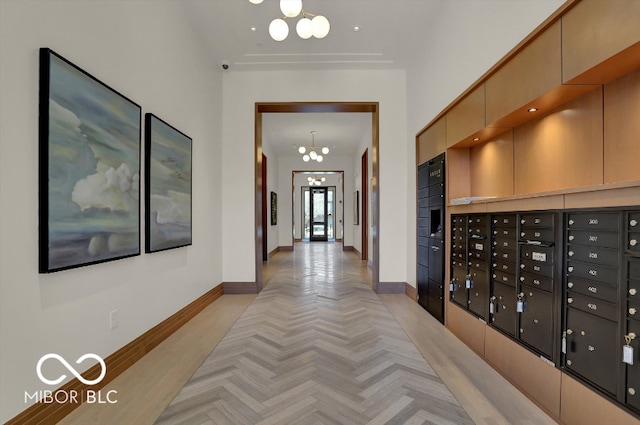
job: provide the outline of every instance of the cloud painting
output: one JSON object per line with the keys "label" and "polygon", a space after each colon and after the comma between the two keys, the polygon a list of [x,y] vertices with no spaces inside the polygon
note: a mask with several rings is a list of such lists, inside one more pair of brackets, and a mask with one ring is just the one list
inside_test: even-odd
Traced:
{"label": "cloud painting", "polygon": [[146,113],[145,118],[146,199],[146,252],[151,252],[191,245],[192,241],[191,189],[192,139],[152,114]]}
{"label": "cloud painting", "polygon": [[40,272],[51,272],[140,254],[140,218],[139,214],[140,164],[140,132],[141,108],[48,49],[41,49],[40,132]]}

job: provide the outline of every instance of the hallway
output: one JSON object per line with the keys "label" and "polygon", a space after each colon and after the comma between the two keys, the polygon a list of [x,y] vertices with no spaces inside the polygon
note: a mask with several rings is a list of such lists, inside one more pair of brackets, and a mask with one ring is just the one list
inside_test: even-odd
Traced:
{"label": "hallway", "polygon": [[119,406],[82,406],[61,422],[69,424],[78,423],[225,424],[555,424],[551,419],[405,295],[376,295],[370,288],[370,272],[353,252],[343,252],[339,243],[298,243],[294,252],[279,252],[264,267],[265,289],[258,295],[225,295],[106,387],[118,390]]}

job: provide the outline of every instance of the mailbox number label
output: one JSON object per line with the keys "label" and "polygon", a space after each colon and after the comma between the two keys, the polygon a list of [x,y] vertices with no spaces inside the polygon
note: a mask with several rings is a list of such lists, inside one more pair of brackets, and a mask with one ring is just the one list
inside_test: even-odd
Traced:
{"label": "mailbox number label", "polygon": [[532,259],[538,261],[546,262],[546,253],[532,252]]}
{"label": "mailbox number label", "polygon": [[588,224],[591,225],[597,225],[599,224],[599,220],[596,218],[591,218],[588,220]]}

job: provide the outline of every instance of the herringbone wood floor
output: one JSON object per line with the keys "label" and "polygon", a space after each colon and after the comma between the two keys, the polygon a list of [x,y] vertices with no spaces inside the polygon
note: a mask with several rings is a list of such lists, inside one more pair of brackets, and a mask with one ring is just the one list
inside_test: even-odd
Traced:
{"label": "herringbone wood floor", "polygon": [[[373,414],[380,423],[445,423],[433,416],[445,410],[460,414],[452,423],[470,423],[445,391],[440,399],[436,394],[444,389],[430,369],[434,369],[477,425],[552,425],[556,423],[406,295],[373,295],[370,290],[368,269],[351,253],[342,253],[339,244],[296,244],[295,252],[279,252],[264,268],[266,287],[261,295],[224,295],[106,386],[103,391],[117,390],[118,404],[84,404],[60,421],[61,425],[92,424],[108,425],[168,423],[192,416],[195,424],[259,422],[263,416],[266,423],[367,423]],[[283,348],[288,343],[306,341],[308,347],[322,334],[316,353]],[[219,405],[198,411],[197,392],[203,392],[204,405]],[[225,369],[209,373],[207,367],[219,368],[212,356],[219,355]],[[363,296],[360,303],[339,298],[346,293]],[[426,365],[404,336],[404,331],[431,366]],[[364,309],[379,313],[364,319],[354,319]],[[302,301],[288,312],[283,308],[296,296]],[[280,281],[292,294],[276,295]],[[304,316],[304,304],[314,305],[317,311]],[[429,398],[414,398],[425,389],[434,392]],[[273,364],[276,351],[282,351],[283,363]],[[372,332],[380,332],[379,340],[366,344]],[[239,354],[250,341],[252,346],[243,357]],[[377,299],[381,300],[394,317],[389,317]],[[281,390],[265,391],[265,382]],[[257,320],[255,327],[244,325],[245,320]],[[233,377],[242,367],[250,372]],[[266,325],[266,316],[274,319],[277,323]],[[216,348],[226,336],[225,348]],[[314,327],[299,324],[314,320]],[[330,316],[324,320],[317,319],[328,312]],[[232,416],[233,409],[241,413],[239,417]],[[399,355],[406,350],[412,355]],[[265,323],[257,316],[265,315]],[[229,384],[219,384],[227,378]]]}
{"label": "herringbone wood floor", "polygon": [[158,419],[157,424],[423,424],[473,424],[471,420],[372,290],[368,270],[353,254],[343,254],[337,244],[309,243],[297,245],[294,255],[284,255],[268,284]]}

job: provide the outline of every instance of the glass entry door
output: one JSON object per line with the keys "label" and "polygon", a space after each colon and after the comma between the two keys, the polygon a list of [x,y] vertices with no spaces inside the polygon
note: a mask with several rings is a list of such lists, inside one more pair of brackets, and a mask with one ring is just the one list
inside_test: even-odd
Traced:
{"label": "glass entry door", "polygon": [[312,212],[310,231],[310,241],[328,241],[328,207],[327,209],[328,204],[327,187],[322,187],[314,188],[316,187],[310,189],[311,193],[310,200],[310,208]]}

